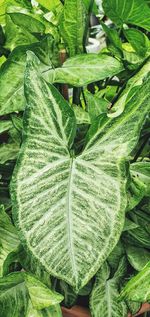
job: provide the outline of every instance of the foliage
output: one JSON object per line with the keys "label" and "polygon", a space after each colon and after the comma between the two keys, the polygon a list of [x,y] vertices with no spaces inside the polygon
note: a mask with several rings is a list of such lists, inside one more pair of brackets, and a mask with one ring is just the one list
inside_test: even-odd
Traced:
{"label": "foliage", "polygon": [[[37,0],[2,0],[0,6],[0,179],[0,317],[62,317],[60,304],[69,307],[84,300],[89,308],[93,317],[126,317],[129,310],[135,315],[143,302],[150,301],[149,279],[150,275],[150,154],[149,146],[150,126],[149,112],[150,108],[150,3],[145,0],[105,0],[101,1],[79,0],[57,0],[53,1]],[[105,36],[107,46],[98,53],[87,53],[86,48],[89,37],[89,23],[91,15],[99,14],[99,26]]]}

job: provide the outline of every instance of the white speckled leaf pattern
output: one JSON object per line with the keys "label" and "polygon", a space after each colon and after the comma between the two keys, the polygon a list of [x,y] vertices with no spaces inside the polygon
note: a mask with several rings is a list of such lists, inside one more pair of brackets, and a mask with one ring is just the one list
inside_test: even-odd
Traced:
{"label": "white speckled leaf pattern", "polygon": [[[38,74],[35,64],[33,53],[29,53],[27,69],[25,79],[25,90],[28,107],[25,115],[24,130],[24,140],[11,184],[11,193],[13,204],[13,212],[16,224],[19,230],[21,239],[32,253],[41,263],[49,273],[69,283],[78,290],[84,286],[96,272],[117,243],[124,224],[124,214],[126,206],[126,178],[125,151],[120,155],[108,146],[108,140],[104,142],[102,147],[99,143],[99,139],[95,140],[92,134],[92,140],[80,156],[74,157],[71,149],[76,129],[76,124],[73,110],[53,86],[47,84]],[[131,145],[134,138],[134,131],[130,132]],[[124,117],[124,122],[129,119],[129,115]],[[118,148],[123,146],[119,143]]]}
{"label": "white speckled leaf pattern", "polygon": [[[121,282],[119,281],[118,280],[117,271],[113,278],[109,278],[110,272],[108,265],[105,263],[102,267],[102,269],[98,272],[96,276],[96,280],[93,288],[90,300],[90,304],[92,317],[126,317],[127,315],[127,307],[125,303],[126,302],[118,302],[119,292],[119,285],[117,285]],[[123,278],[123,272],[121,272],[120,280]]]}

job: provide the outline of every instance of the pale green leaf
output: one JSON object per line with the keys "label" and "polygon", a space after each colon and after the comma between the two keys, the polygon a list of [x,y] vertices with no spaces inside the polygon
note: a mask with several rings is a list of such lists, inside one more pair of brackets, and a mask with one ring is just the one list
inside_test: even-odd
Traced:
{"label": "pale green leaf", "polygon": [[144,269],[140,272],[128,282],[122,291],[120,296],[120,300],[125,299],[126,299],[139,302],[145,302],[150,301],[150,282],[149,284],[150,276],[150,262],[143,268]]}
{"label": "pale green leaf", "polygon": [[28,55],[27,68],[25,78],[25,93],[27,101],[27,107],[25,117],[24,139],[11,184],[11,194],[15,221],[23,241],[31,252],[40,262],[50,274],[66,281],[78,290],[87,284],[115,246],[123,229],[127,199],[126,195],[127,171],[126,161],[137,142],[138,138],[145,116],[149,109],[149,80],[145,83],[137,95],[137,100],[131,100],[123,114],[118,118],[113,120],[104,115],[101,120],[95,121],[88,133],[86,147],[81,154],[75,157],[72,147],[76,130],[75,114],[69,105],[52,85],[48,85],[42,78],[38,71],[39,62],[31,51]]}
{"label": "pale green leaf", "polygon": [[64,63],[62,67],[57,69],[46,72],[43,75],[46,80],[51,82],[66,83],[79,87],[96,81],[104,79],[108,77],[111,77],[119,73],[123,70],[123,66],[121,62],[114,58],[110,56],[103,54],[95,55],[97,54],[81,54],[83,55],[78,55],[69,59]]}
{"label": "pale green leaf", "polygon": [[148,5],[146,4],[145,0],[117,0],[103,0],[103,7],[105,12],[108,17],[120,27],[122,27],[124,23],[136,25],[146,29],[146,30],[150,31],[150,9]]}
{"label": "pale green leaf", "polygon": [[65,0],[64,8],[63,11],[60,24],[60,31],[65,42],[69,50],[70,57],[75,55],[83,52],[83,38],[85,30],[85,20],[86,10],[84,6],[84,2],[81,0]]}
{"label": "pale green leaf", "polygon": [[130,263],[133,268],[137,271],[141,271],[150,260],[150,253],[147,249],[135,247],[131,245],[126,245],[126,251],[129,263]]}
{"label": "pale green leaf", "polygon": [[0,206],[0,277],[8,273],[9,266],[14,259],[17,252],[19,251],[20,241],[18,237],[16,228],[13,226],[9,217],[5,212],[3,206]]}
{"label": "pale green leaf", "polygon": [[33,276],[28,274],[25,274],[25,283],[27,287],[32,304],[35,309],[40,310],[45,308],[51,306],[58,304],[63,300],[63,296],[47,288],[46,286]]}

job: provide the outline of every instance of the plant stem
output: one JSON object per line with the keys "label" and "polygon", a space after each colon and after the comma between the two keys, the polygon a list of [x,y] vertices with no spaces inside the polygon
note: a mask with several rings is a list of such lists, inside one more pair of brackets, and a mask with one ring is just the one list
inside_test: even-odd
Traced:
{"label": "plant stem", "polygon": [[74,87],[73,90],[73,104],[79,105],[80,103],[81,88]]}

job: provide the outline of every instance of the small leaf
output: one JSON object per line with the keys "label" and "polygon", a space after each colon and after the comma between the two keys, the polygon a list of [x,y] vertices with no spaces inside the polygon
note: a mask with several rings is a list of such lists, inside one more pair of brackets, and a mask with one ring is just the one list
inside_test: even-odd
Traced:
{"label": "small leaf", "polygon": [[125,36],[129,42],[138,54],[142,56],[145,56],[150,47],[150,43],[148,38],[144,33],[139,30],[131,28],[124,30],[124,32]]}
{"label": "small leaf", "polygon": [[149,301],[150,301],[150,282],[149,284],[150,276],[150,261],[144,268],[141,272],[140,272],[134,277],[129,281],[123,289],[120,295],[120,300],[126,299],[138,302],[142,302],[143,303]]}
{"label": "small leaf", "polygon": [[150,194],[150,162],[142,161],[144,162],[137,162],[133,164],[131,164],[131,169],[130,167],[132,177],[138,177],[141,182],[143,182],[143,183],[146,187],[146,195],[149,196]]}
{"label": "small leaf", "polygon": [[135,247],[131,245],[126,245],[126,249],[128,260],[132,267],[137,271],[141,271],[150,260],[150,253],[147,249]]}
{"label": "small leaf", "polygon": [[19,240],[16,228],[13,226],[9,217],[5,212],[3,206],[0,206],[0,277],[8,273],[9,266],[13,261],[15,257],[16,253],[20,252],[19,251],[20,244],[20,240]]}
{"label": "small leaf", "polygon": [[35,309],[40,310],[45,308],[51,306],[58,304],[63,300],[63,296],[49,289],[42,283],[33,276],[28,274],[25,274],[25,283],[27,287],[32,304]]}
{"label": "small leaf", "polygon": [[[126,302],[118,302],[119,290],[118,282],[115,276],[113,278],[109,279],[109,277],[108,272],[104,266],[103,266],[101,270],[97,273],[96,278],[95,284],[91,295],[90,302],[91,312],[93,317],[102,317],[100,316],[106,317],[110,316],[115,317],[126,317],[127,315],[127,307],[125,303]],[[122,273],[120,278],[122,278]]]}
{"label": "small leaf", "polygon": [[108,108],[109,102],[106,100],[102,98],[97,97],[97,96],[92,94],[89,92],[85,92],[85,97],[87,102],[88,108],[88,112],[92,123],[94,121],[96,117],[103,113],[107,113],[108,112]]}
{"label": "small leaf", "polygon": [[108,116],[112,118],[115,117],[119,116],[123,111],[127,102],[136,94],[141,86],[142,86],[145,79],[148,75],[150,71],[150,59],[148,59],[148,60],[145,64],[140,70],[140,71],[135,74],[132,78],[128,80],[127,84],[121,95],[114,105],[113,106],[111,110],[112,111],[108,113]]}

